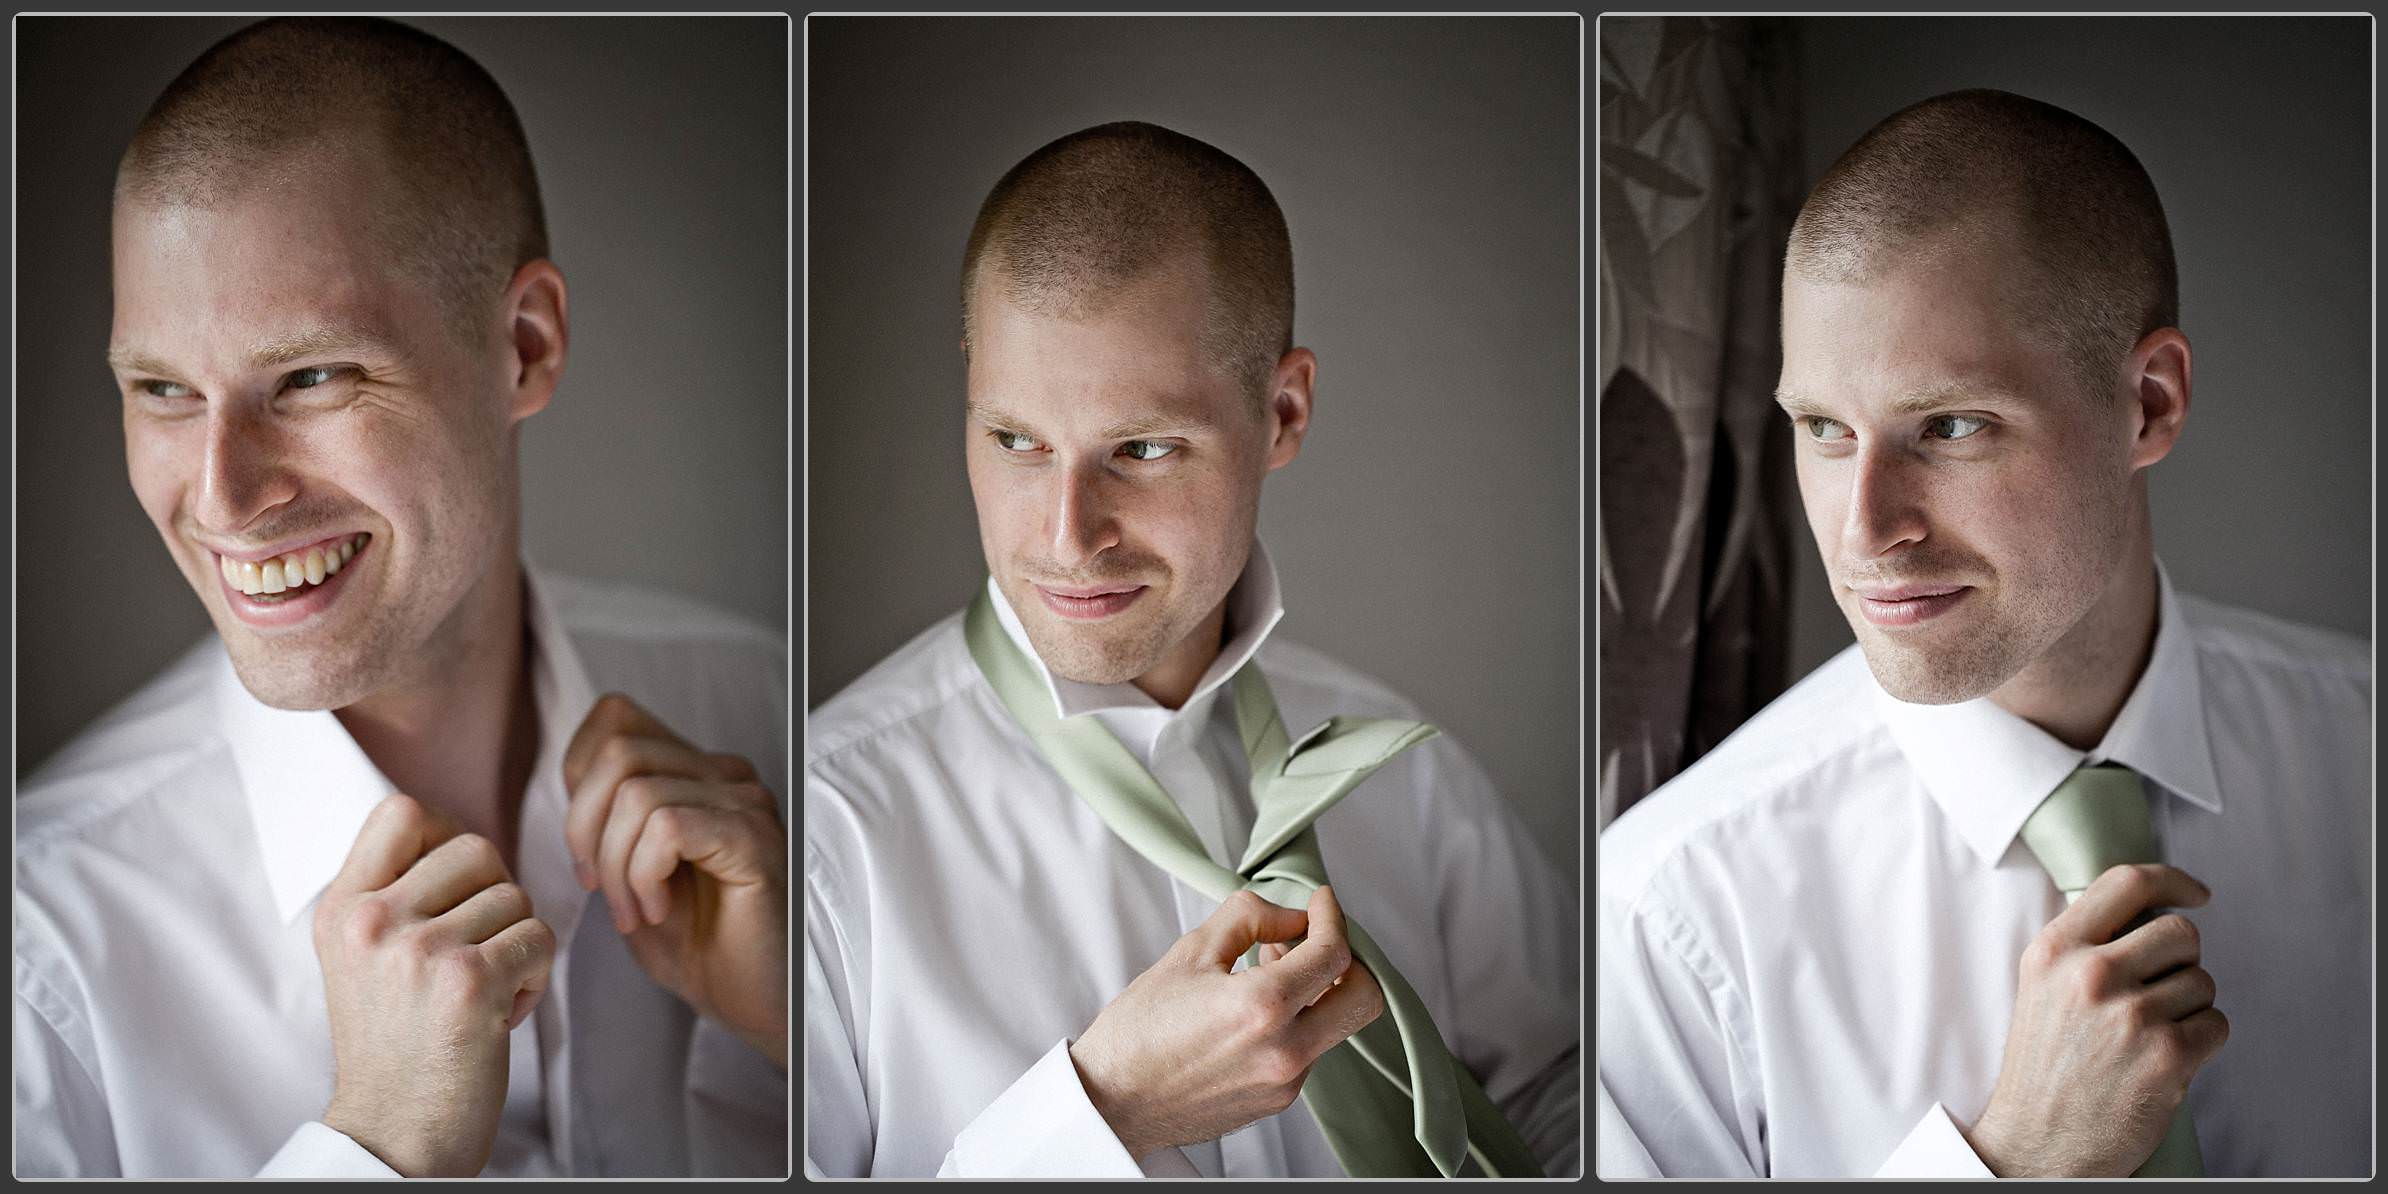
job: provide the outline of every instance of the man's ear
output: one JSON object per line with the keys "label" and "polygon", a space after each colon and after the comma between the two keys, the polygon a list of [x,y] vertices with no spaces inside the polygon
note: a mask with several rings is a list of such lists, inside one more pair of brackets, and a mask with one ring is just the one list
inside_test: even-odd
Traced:
{"label": "man's ear", "polygon": [[1311,349],[1295,346],[1281,358],[1271,378],[1266,413],[1272,432],[1266,466],[1272,471],[1289,463],[1297,456],[1312,415],[1316,359]]}
{"label": "man's ear", "polygon": [[2150,466],[2168,454],[2179,437],[2188,411],[2191,394],[2191,354],[2188,339],[2178,328],[2167,327],[2154,330],[2142,338],[2126,361],[2125,382],[2129,385],[2133,432],[2130,463],[2134,471]]}
{"label": "man's ear", "polygon": [[518,422],[543,409],[551,399],[565,367],[569,335],[567,289],[559,267],[543,257],[520,266],[509,285],[504,303],[508,361],[511,366],[509,422]]}

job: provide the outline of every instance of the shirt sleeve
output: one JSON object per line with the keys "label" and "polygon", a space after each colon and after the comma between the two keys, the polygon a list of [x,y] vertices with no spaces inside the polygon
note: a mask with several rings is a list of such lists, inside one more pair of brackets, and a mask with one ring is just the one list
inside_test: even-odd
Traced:
{"label": "shirt sleeve", "polygon": [[28,984],[20,959],[13,1019],[13,1106],[15,1174],[20,1177],[121,1177],[110,1112],[90,1058],[70,1046],[58,1023],[79,1023],[70,1008],[45,988]]}
{"label": "shirt sleeve", "polygon": [[[876,1123],[865,1078],[867,1060],[859,1043],[866,1036],[856,1010],[866,1004],[856,971],[855,914],[840,912],[834,865],[806,843],[804,1012],[807,1117],[804,1171],[812,1179],[919,1175],[875,1174]],[[1166,1147],[1141,1162],[1131,1158],[1086,1094],[1063,1039],[958,1132],[937,1176],[968,1178],[1201,1176],[1179,1149]]]}
{"label": "shirt sleeve", "polygon": [[1997,1175],[1990,1170],[1962,1135],[1953,1118],[1942,1104],[1935,1102],[1873,1176],[1879,1178],[1993,1178]]}
{"label": "shirt sleeve", "polygon": [[1139,1165],[1092,1104],[1067,1050],[1072,1041],[1065,1039],[1052,1048],[960,1131],[937,1176],[944,1178],[1099,1178],[1132,1179],[1148,1176],[1201,1176],[1176,1148],[1163,1148]]}
{"label": "shirt sleeve", "polygon": [[1727,1177],[1767,1176],[1768,1168],[1758,1076],[1748,1061],[1746,1005],[1721,968],[1680,922],[1646,899],[1628,909],[1605,897],[1599,901],[1598,993],[1600,1120],[1604,1133],[1622,1133],[1623,1139],[1601,1141],[1602,1176]]}
{"label": "shirt sleeve", "polygon": [[351,1138],[321,1122],[309,1122],[300,1125],[255,1176],[262,1178],[398,1179],[402,1176]]}
{"label": "shirt sleeve", "polygon": [[1478,765],[1454,743],[1439,751],[1431,741],[1423,749],[1429,840],[1439,841],[1438,926],[1446,987],[1460,1001],[1452,1024],[1438,1023],[1448,1043],[1541,1162],[1546,1177],[1581,1177],[1582,1090],[1578,898],[1573,884],[1551,861]]}
{"label": "shirt sleeve", "polygon": [[875,1127],[862,1072],[863,1060],[856,1043],[855,994],[844,930],[834,913],[826,890],[825,864],[807,840],[804,852],[804,963],[805,1167],[808,1175],[835,1178],[872,1177]]}

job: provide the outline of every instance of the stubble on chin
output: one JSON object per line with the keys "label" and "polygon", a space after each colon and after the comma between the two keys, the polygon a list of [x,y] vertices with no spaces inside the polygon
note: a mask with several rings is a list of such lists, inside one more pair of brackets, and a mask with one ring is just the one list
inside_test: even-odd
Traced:
{"label": "stubble on chin", "polygon": [[1135,629],[1056,626],[1042,614],[1022,619],[1031,642],[1051,673],[1079,683],[1098,685],[1124,683],[1144,674],[1157,665],[1167,645],[1158,626]]}

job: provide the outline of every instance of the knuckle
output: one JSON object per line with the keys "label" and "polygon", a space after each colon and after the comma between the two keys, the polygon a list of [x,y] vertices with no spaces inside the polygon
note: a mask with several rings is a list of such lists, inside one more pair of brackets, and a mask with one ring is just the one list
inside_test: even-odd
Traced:
{"label": "knuckle", "polygon": [[592,713],[600,713],[611,719],[619,719],[625,717],[635,711],[638,706],[625,694],[618,691],[608,691],[597,699],[592,709]]}
{"label": "knuckle", "polygon": [[2218,993],[2215,981],[2211,973],[2200,967],[2193,966],[2187,971],[2189,981],[2201,1004],[2210,1005]]}
{"label": "knuckle", "polygon": [[2070,975],[2073,989],[2088,1000],[2095,1001],[2110,988],[2116,972],[2116,964],[2106,955],[2090,952],[2073,967]]}
{"label": "knuckle", "polygon": [[340,925],[340,936],[353,948],[370,948],[379,942],[396,921],[396,910],[387,896],[372,894],[357,899],[333,912]]}
{"label": "knuckle", "polygon": [[1275,1031],[1278,1015],[1278,996],[1273,993],[1261,993],[1243,1003],[1235,1019],[1236,1028],[1246,1040],[1267,1038]]}
{"label": "knuckle", "polygon": [[434,988],[451,998],[468,1001],[477,997],[488,984],[487,968],[476,950],[449,950],[440,952],[426,960],[425,972],[429,975]]}
{"label": "knuckle", "polygon": [[482,835],[467,832],[457,835],[446,847],[455,863],[467,869],[478,869],[498,860],[499,856],[494,843]]}
{"label": "knuckle", "polygon": [[2027,975],[2044,974],[2054,969],[2061,957],[2063,950],[2062,944],[2051,934],[2044,932],[2035,936],[2023,951],[2020,960],[2020,969]]}
{"label": "knuckle", "polygon": [[489,889],[500,910],[508,913],[517,919],[529,909],[531,903],[527,891],[518,884],[509,880],[492,885]]}
{"label": "knuckle", "polygon": [[666,843],[676,843],[688,828],[687,820],[691,812],[683,806],[665,805],[656,808],[648,817],[646,832],[660,834]]}
{"label": "knuckle", "polygon": [[420,824],[426,815],[426,810],[420,801],[402,792],[394,792],[384,798],[380,807],[385,810],[384,815],[394,826],[404,828]]}
{"label": "knuckle", "polygon": [[617,788],[617,809],[636,815],[642,815],[651,811],[659,802],[660,785],[654,777],[642,775],[627,779]]}
{"label": "knuckle", "polygon": [[595,750],[593,761],[596,767],[618,771],[626,771],[637,763],[639,756],[639,747],[636,739],[626,735],[615,733],[603,739]]}

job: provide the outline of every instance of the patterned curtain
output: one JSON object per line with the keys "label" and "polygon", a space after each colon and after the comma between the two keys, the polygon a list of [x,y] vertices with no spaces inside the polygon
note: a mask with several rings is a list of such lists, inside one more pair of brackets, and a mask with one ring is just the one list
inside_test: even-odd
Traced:
{"label": "patterned curtain", "polygon": [[1796,507],[1787,423],[1771,399],[1779,371],[1778,277],[1789,229],[1804,195],[1790,23],[1770,18],[1604,18],[1600,24],[1600,708],[1599,827],[1706,752],[1783,689],[1788,655],[1788,554]]}

